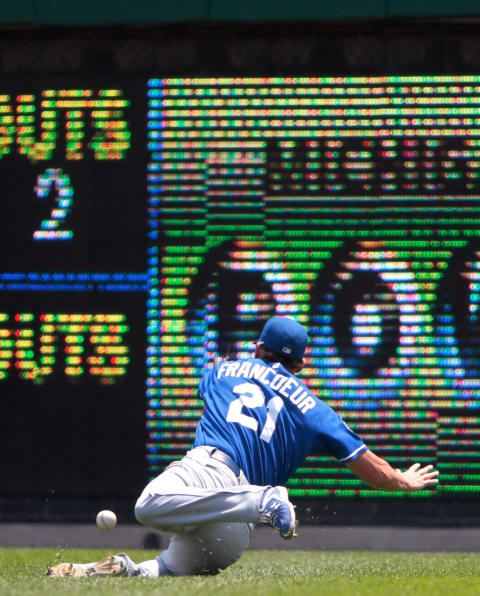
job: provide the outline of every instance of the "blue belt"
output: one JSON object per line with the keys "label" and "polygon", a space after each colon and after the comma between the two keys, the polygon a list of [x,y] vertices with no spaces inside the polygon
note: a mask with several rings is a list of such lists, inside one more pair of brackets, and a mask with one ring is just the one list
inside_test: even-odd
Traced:
{"label": "blue belt", "polygon": [[218,449],[214,448],[210,453],[210,457],[224,464],[230,468],[237,478],[241,474],[241,469],[236,463],[229,455]]}

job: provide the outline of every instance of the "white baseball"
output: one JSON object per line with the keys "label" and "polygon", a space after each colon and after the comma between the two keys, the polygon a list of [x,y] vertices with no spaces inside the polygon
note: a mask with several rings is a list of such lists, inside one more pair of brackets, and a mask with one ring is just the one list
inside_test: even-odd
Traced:
{"label": "white baseball", "polygon": [[117,520],[116,514],[112,511],[108,510],[102,510],[97,514],[96,519],[97,526],[102,530],[111,530],[116,526]]}

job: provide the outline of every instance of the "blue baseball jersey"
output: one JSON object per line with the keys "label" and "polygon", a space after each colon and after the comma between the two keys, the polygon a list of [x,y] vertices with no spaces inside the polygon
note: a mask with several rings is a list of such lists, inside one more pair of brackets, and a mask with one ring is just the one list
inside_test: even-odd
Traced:
{"label": "blue baseball jersey", "polygon": [[206,406],[197,427],[194,447],[205,445],[215,447],[231,456],[244,472],[250,484],[263,485],[283,485],[309,454],[330,454],[342,463],[352,461],[367,449],[360,437],[352,431],[332,409],[311,393],[307,386],[279,363],[270,363],[257,358],[221,362],[204,374],[198,391]]}

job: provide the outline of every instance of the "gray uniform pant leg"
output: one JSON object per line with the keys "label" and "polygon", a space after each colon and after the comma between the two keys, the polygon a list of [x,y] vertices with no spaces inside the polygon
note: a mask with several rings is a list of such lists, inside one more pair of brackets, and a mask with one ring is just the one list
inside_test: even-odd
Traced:
{"label": "gray uniform pant leg", "polygon": [[216,574],[236,562],[248,546],[253,530],[253,525],[245,523],[221,523],[196,527],[190,534],[173,534],[167,549],[157,557],[160,569],[164,569],[166,573],[177,576],[186,575],[207,575]]}
{"label": "gray uniform pant leg", "polygon": [[253,524],[258,521],[259,501],[266,487],[250,485],[242,472],[238,477],[223,463],[213,459],[201,447],[191,450],[182,460],[173,463],[161,474],[147,485],[137,501],[135,513],[139,522],[147,526],[173,533],[168,549],[158,557],[161,570],[175,575],[184,575],[216,573],[236,561],[248,545],[253,529]]}

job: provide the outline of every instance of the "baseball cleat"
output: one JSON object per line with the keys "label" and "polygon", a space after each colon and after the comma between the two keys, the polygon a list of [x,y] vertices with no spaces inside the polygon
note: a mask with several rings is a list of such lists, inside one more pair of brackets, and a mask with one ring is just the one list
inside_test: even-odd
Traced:
{"label": "baseball cleat", "polygon": [[288,498],[287,488],[278,486],[266,489],[260,501],[259,518],[260,523],[269,525],[279,532],[280,536],[285,539],[290,539],[297,535],[296,530],[296,518],[294,508]]}
{"label": "baseball cleat", "polygon": [[117,576],[124,575],[127,568],[127,563],[123,557],[116,555],[112,555],[98,562],[84,564],[76,563],[61,563],[54,566],[50,567],[45,571],[45,575],[55,577],[86,577],[109,576]]}

